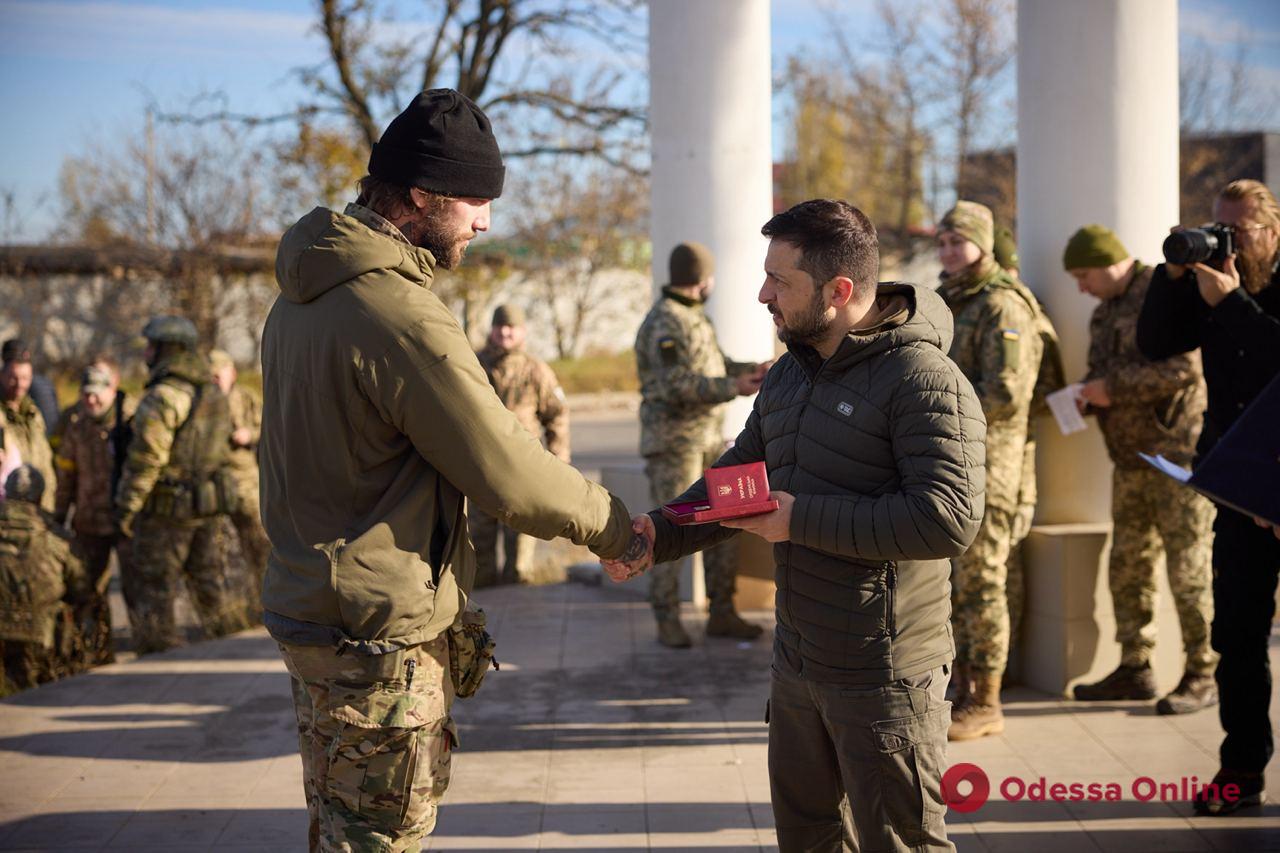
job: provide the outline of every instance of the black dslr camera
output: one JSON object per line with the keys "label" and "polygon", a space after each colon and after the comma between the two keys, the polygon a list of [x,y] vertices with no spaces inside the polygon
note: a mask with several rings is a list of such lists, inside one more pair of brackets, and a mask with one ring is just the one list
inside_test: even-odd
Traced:
{"label": "black dslr camera", "polygon": [[1162,247],[1165,258],[1168,262],[1185,266],[1203,262],[1220,267],[1228,256],[1235,253],[1235,227],[1215,223],[1192,229],[1186,229],[1173,232],[1165,240]]}

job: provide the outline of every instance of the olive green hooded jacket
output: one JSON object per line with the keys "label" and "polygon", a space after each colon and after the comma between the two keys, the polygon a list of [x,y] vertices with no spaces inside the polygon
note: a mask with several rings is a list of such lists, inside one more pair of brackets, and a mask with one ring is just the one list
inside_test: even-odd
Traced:
{"label": "olive green hooded jacket", "polygon": [[432,292],[434,256],[348,215],[317,207],[286,232],[278,249],[276,273],[281,292],[267,319],[263,340],[264,405],[260,448],[262,520],[273,547],[261,595],[268,627],[278,640],[316,644],[327,642],[375,653],[429,640],[451,625],[464,606],[474,578],[474,553],[465,527],[464,496],[508,526],[545,540],[562,535],[606,557],[619,557],[631,538],[630,518],[623,503],[548,452],[499,401],[455,317]]}

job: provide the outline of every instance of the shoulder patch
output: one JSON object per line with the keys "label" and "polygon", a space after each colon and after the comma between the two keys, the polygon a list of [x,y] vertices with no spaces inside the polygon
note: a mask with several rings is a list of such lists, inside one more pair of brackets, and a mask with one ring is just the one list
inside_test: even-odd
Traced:
{"label": "shoulder patch", "polygon": [[673,337],[667,336],[658,339],[657,344],[660,357],[664,366],[675,366],[678,362],[678,343]]}
{"label": "shoulder patch", "polygon": [[1020,340],[1020,334],[1019,330],[1006,328],[1001,330],[1001,335],[1003,340],[1012,341],[1016,341]]}

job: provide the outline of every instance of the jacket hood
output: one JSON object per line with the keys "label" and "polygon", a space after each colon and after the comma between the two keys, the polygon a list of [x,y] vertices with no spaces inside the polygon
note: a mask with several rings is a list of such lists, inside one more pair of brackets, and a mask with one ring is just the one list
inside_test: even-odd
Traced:
{"label": "jacket hood", "polygon": [[[850,331],[827,363],[837,369],[843,369],[854,363],[898,347],[920,343],[933,346],[945,353],[949,351],[953,336],[953,321],[951,311],[941,297],[932,289],[906,282],[890,282],[878,284],[875,324],[870,329]],[[794,356],[812,374],[822,366],[822,359],[813,348],[799,347],[790,349]]]}
{"label": "jacket hood", "polygon": [[310,303],[330,290],[363,274],[377,270],[390,270],[415,283],[430,288],[436,260],[429,251],[411,246],[374,231],[354,218],[318,206],[285,232],[278,248],[276,262],[276,279],[284,298],[295,303]]}

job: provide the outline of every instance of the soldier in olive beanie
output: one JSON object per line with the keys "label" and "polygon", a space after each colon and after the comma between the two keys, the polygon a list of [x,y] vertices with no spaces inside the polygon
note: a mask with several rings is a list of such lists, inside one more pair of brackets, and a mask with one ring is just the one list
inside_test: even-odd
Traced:
{"label": "soldier in olive beanie", "polygon": [[985,256],[989,257],[993,254],[994,244],[994,226],[993,215],[990,209],[982,204],[960,200],[944,217],[937,227],[939,231],[954,231],[980,248]]}
{"label": "soldier in olive beanie", "polygon": [[527,321],[525,312],[519,305],[505,304],[497,307],[492,316],[491,326],[495,328],[503,326],[521,327],[526,325]]}
{"label": "soldier in olive beanie", "polygon": [[1064,251],[1063,262],[1065,270],[1109,267],[1131,256],[1113,231],[1100,224],[1092,224],[1083,227],[1073,234]]}
{"label": "soldier in olive beanie", "polygon": [[698,242],[686,242],[678,245],[672,250],[669,260],[669,284],[676,286],[697,285],[714,275],[714,258],[708,247]]}

